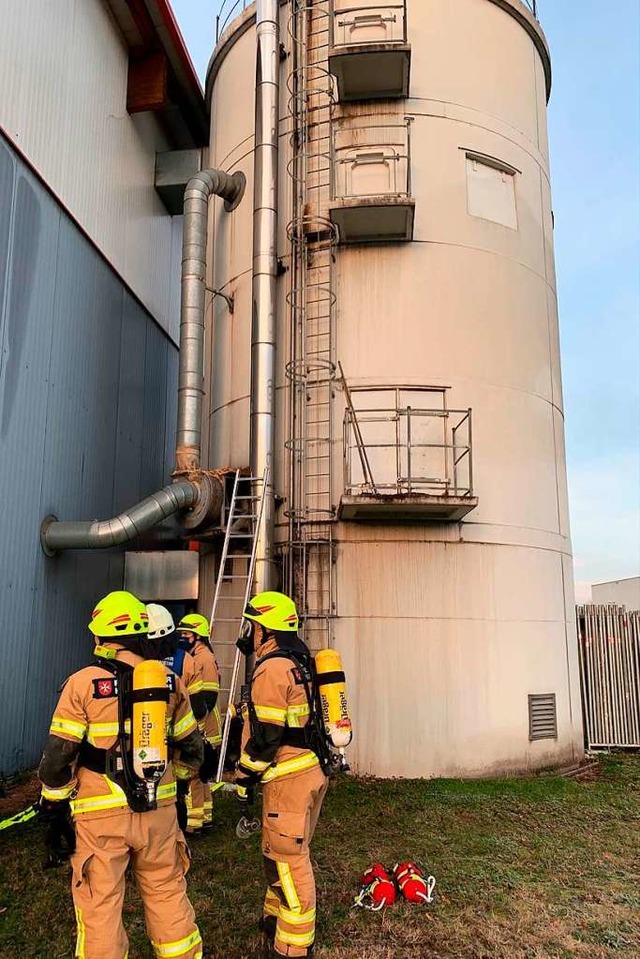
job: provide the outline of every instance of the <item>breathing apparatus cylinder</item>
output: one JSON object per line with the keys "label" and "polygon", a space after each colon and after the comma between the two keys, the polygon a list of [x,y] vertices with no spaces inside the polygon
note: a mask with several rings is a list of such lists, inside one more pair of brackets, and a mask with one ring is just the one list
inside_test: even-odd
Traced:
{"label": "breathing apparatus cylinder", "polygon": [[334,649],[325,649],[318,652],[315,657],[316,673],[326,735],[337,749],[342,750],[350,744],[353,735],[346,690],[346,681],[340,654]]}
{"label": "breathing apparatus cylinder", "polygon": [[167,767],[168,761],[167,731],[166,727],[168,694],[166,667],[158,660],[144,660],[134,667],[132,681],[132,732],[131,745],[134,773],[146,785],[149,805],[155,807],[157,786]]}

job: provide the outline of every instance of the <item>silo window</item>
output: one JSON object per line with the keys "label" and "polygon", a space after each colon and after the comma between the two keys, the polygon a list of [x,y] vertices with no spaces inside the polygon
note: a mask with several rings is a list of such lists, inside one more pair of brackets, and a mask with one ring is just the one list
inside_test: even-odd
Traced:
{"label": "silo window", "polygon": [[516,198],[516,170],[492,158],[466,153],[466,160],[468,211],[470,215],[489,220],[515,230],[518,229]]}

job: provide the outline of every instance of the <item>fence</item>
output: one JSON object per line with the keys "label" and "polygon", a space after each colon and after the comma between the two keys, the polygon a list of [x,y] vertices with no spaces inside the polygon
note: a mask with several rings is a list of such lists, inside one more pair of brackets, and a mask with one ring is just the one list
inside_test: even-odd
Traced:
{"label": "fence", "polygon": [[359,197],[380,196],[407,197],[411,195],[411,167],[410,122],[405,121],[398,123],[386,123],[363,126],[338,125],[334,132],[332,148],[332,177],[331,190],[333,199],[350,199]]}
{"label": "fence", "polygon": [[391,388],[372,390],[353,390],[353,405],[346,410],[344,424],[344,491],[349,494],[370,493],[388,495],[425,494],[443,496],[473,496],[471,424],[471,410],[449,410],[445,408],[424,408],[424,400],[445,397],[443,392]]}
{"label": "fence", "polygon": [[640,748],[640,611],[629,612],[623,607],[612,605],[585,605],[577,607],[576,612],[585,733],[588,748],[597,750],[618,747]]}
{"label": "fence", "polygon": [[331,10],[331,47],[385,43],[407,43],[407,21],[406,0],[384,4],[367,2],[369,0],[360,0],[356,3],[351,0],[333,0]]}

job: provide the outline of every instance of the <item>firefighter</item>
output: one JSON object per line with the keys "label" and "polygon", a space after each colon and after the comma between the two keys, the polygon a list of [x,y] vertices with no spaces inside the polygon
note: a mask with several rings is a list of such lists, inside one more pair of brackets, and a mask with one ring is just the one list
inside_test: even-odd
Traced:
{"label": "firefighter", "polygon": [[[161,665],[145,661],[140,655],[148,626],[146,607],[127,591],[109,593],[95,606],[89,628],[94,637],[96,662],[73,674],[65,683],[52,718],[49,736],[38,772],[42,785],[40,809],[48,828],[49,865],[58,865],[70,858],[72,869],[72,890],[77,926],[76,959],[126,959],[129,944],[121,916],[127,866],[132,867],[143,901],[147,930],[157,957],[203,959],[202,941],[187,894],[185,877],[189,864],[188,848],[176,820],[176,778],[192,778],[203,760],[203,746],[183,683]],[[136,729],[145,725],[139,718],[142,703],[155,720],[153,750],[136,752]],[[156,756],[157,780],[139,778],[140,756],[149,758],[150,751]],[[155,669],[157,689],[140,689],[136,678]]]}
{"label": "firefighter", "polygon": [[245,611],[246,627],[237,645],[246,656],[255,653],[256,661],[250,684],[250,697],[243,730],[243,746],[236,774],[239,799],[248,803],[253,786],[263,783],[262,849],[268,885],[260,925],[265,935],[266,954],[270,956],[311,956],[315,934],[316,896],[314,876],[310,859],[310,845],[327,787],[327,779],[313,745],[309,685],[292,656],[296,656],[299,663],[310,661],[309,650],[298,636],[298,618],[294,602],[282,593],[264,592],[252,599]]}
{"label": "firefighter", "polygon": [[[165,607],[159,604],[151,603],[146,606],[149,619],[149,629],[146,655],[159,660],[181,678],[188,692],[192,710],[201,733],[203,733],[208,710],[207,705],[209,698],[203,687],[202,663],[196,660],[176,629],[172,615]],[[187,834],[193,829],[194,822],[189,817],[191,805],[189,801],[190,783],[185,780],[177,783],[178,792],[177,805],[178,821],[181,829]]]}
{"label": "firefighter", "polygon": [[191,614],[184,617],[178,625],[182,645],[191,653],[202,675],[202,687],[208,713],[200,725],[205,741],[205,760],[198,777],[192,781],[187,799],[188,817],[187,831],[189,835],[196,835],[202,831],[212,827],[213,817],[213,806],[211,789],[209,783],[214,779],[217,768],[218,750],[222,740],[221,729],[221,719],[218,704],[220,681],[219,667],[211,645],[209,622],[205,616],[198,614]]}
{"label": "firefighter", "polygon": [[197,661],[181,641],[170,612],[163,606],[153,603],[146,605],[149,627],[148,638],[149,642],[145,645],[146,656],[160,660],[182,680],[188,692],[192,710],[199,725],[205,720],[208,711],[207,704],[209,700],[204,690],[202,671],[202,664]]}

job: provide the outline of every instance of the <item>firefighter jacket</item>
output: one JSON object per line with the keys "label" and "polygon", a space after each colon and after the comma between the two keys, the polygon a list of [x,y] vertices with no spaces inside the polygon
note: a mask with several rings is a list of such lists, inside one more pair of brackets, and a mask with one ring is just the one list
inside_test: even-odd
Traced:
{"label": "firefighter jacket", "polygon": [[241,754],[237,770],[237,780],[240,786],[258,782],[267,783],[285,776],[296,774],[320,766],[315,752],[308,748],[287,744],[287,730],[301,730],[310,720],[310,708],[303,679],[297,666],[292,660],[281,656],[261,662],[269,653],[284,652],[274,639],[270,639],[256,652],[257,660],[252,677],[249,709],[245,713]]}
{"label": "firefighter jacket", "polygon": [[208,712],[208,697],[204,690],[202,670],[202,663],[196,661],[192,653],[180,647],[174,654],[163,660],[165,665],[181,678],[187,690],[193,713],[200,727]]}
{"label": "firefighter jacket", "polygon": [[[54,801],[70,799],[74,818],[103,818],[128,807],[125,791],[115,779],[82,765],[81,750],[83,742],[102,751],[115,751],[118,741],[118,704],[116,676],[97,662],[73,674],[64,685],[50,725],[49,736],[38,771],[44,798]],[[177,790],[175,777],[189,779],[197,772],[203,760],[203,745],[184,685],[178,677],[172,676],[167,711],[167,733],[170,747],[174,747],[172,760],[158,786],[157,799],[159,806],[175,803]],[[142,658],[129,651],[118,648],[117,659],[134,667]]]}
{"label": "firefighter jacket", "polygon": [[220,685],[220,676],[219,669],[215,655],[208,645],[199,640],[194,643],[191,652],[197,667],[201,672],[202,688],[208,712],[203,721],[199,723],[200,729],[207,740],[214,746],[218,746],[222,741],[221,728],[221,717],[217,703]]}

